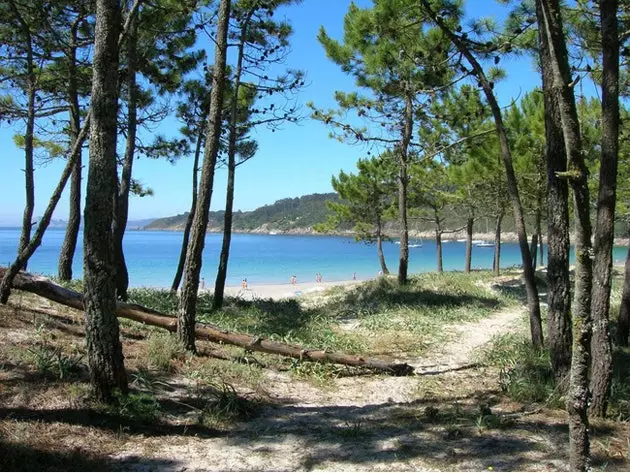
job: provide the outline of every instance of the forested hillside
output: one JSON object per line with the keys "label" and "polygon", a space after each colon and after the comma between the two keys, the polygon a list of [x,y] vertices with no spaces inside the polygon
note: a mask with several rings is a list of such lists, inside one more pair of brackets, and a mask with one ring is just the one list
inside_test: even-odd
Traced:
{"label": "forested hillside", "polygon": [[[339,201],[338,195],[334,193],[325,193],[323,194],[312,194],[294,198],[287,198],[279,200],[272,204],[263,206],[251,211],[239,211],[234,213],[233,230],[238,231],[290,231],[299,229],[306,232],[314,225],[325,221],[330,212],[326,206],[326,201]],[[185,213],[176,216],[163,218],[155,220],[144,229],[153,230],[163,229],[174,230],[179,230],[184,228],[189,213]],[[212,230],[219,230],[223,229],[224,211],[210,212],[208,228]]]}
{"label": "forested hillside", "polygon": [[[238,211],[234,213],[234,232],[305,232],[310,233],[315,225],[323,224],[332,213],[326,204],[327,201],[340,202],[340,197],[335,193],[307,194],[300,197],[282,199],[251,211]],[[142,229],[149,230],[184,230],[188,212],[173,216],[160,218],[151,221]],[[454,204],[444,209],[444,229],[448,231],[462,231],[466,222]],[[495,229],[492,215],[478,215],[474,228],[476,233],[491,233]],[[222,231],[225,211],[212,211],[209,215],[208,231]],[[415,218],[410,218],[412,233],[432,232],[433,224],[425,218]],[[615,226],[615,236],[622,239],[627,233],[627,223],[619,220]],[[503,219],[503,232],[514,232],[514,218],[508,214]],[[387,234],[396,236],[396,221],[387,220],[384,227]],[[342,222],[337,231],[351,231],[352,225]],[[533,216],[529,215],[525,218],[529,228],[533,228],[534,222]]]}

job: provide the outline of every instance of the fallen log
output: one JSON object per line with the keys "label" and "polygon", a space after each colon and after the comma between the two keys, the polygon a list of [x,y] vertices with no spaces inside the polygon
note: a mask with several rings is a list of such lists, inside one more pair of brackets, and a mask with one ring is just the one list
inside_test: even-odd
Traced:
{"label": "fallen log", "polygon": [[[383,360],[327,351],[318,349],[309,349],[243,333],[231,332],[209,324],[197,324],[195,332],[197,339],[238,346],[248,350],[284,356],[302,360],[316,361],[367,368],[397,376],[406,376],[414,373],[413,367],[405,363],[390,363]],[[80,310],[84,310],[82,294],[58,285],[46,278],[21,271],[16,276],[12,283],[12,288],[33,293],[50,300]],[[140,305],[117,302],[117,316],[153,326],[159,327],[172,332],[176,332],[177,326],[177,320],[174,316],[162,313]],[[8,269],[0,267],[0,279]]]}

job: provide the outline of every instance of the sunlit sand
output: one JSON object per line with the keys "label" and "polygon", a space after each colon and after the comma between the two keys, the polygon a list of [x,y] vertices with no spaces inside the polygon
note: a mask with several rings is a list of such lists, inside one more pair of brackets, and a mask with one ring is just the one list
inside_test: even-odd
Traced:
{"label": "sunlit sand", "polygon": [[239,286],[230,286],[225,289],[226,295],[242,297],[244,299],[271,299],[275,300],[299,298],[301,296],[324,291],[332,287],[341,286],[345,287],[361,283],[360,279],[340,281],[307,282],[292,284],[265,284],[263,285],[249,284],[246,290]]}

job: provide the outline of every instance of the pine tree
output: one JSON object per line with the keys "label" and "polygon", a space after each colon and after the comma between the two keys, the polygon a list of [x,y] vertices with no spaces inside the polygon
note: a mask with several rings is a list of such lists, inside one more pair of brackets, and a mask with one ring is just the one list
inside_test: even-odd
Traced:
{"label": "pine tree", "polygon": [[170,289],[174,294],[179,287],[183,273],[190,232],[196,208],[198,188],[199,159],[205,142],[205,135],[207,127],[207,118],[209,113],[211,76],[207,70],[203,81],[190,80],[185,83],[182,88],[183,99],[177,108],[177,116],[185,123],[180,131],[185,138],[187,145],[194,145],[193,160],[192,185],[192,193],[191,206],[187,218],[184,230],[182,244],[176,272]]}
{"label": "pine tree", "polygon": [[325,224],[317,227],[317,231],[329,231],[343,227],[348,224],[354,225],[355,240],[372,244],[376,244],[380,267],[383,274],[389,274],[382,247],[382,243],[386,238],[384,234],[384,225],[395,206],[394,196],[396,188],[396,162],[391,153],[385,153],[378,157],[367,159],[361,159],[357,162],[358,174],[348,174],[342,171],[338,176],[332,178],[333,189],[340,195],[341,202],[327,202],[327,207],[334,211]]}
{"label": "pine tree", "polygon": [[[59,110],[44,91],[45,74],[42,73],[50,64],[52,56],[51,45],[46,36],[40,37],[39,32],[44,30],[49,16],[55,13],[52,3],[42,0],[32,1],[9,0],[0,4],[0,42],[3,52],[3,64],[0,68],[0,78],[6,93],[0,102],[0,108],[3,118],[10,120],[15,119],[24,121],[24,134],[21,140],[24,151],[25,194],[25,206],[23,214],[21,233],[18,248],[18,255],[23,253],[29,243],[33,226],[33,215],[35,204],[35,182],[34,153],[36,145],[35,127],[37,118],[58,113]],[[23,269],[26,269],[27,261],[23,261]]]}
{"label": "pine tree", "polygon": [[195,352],[195,333],[197,297],[202,261],[202,255],[205,239],[211,196],[213,190],[214,174],[220,143],[227,49],[227,35],[231,4],[230,0],[221,0],[219,10],[216,34],[215,60],[209,112],[203,165],[198,196],[185,263],[183,282],[179,302],[177,331],[178,337],[187,350]]}
{"label": "pine tree", "polygon": [[[493,91],[494,84],[474,53],[486,57],[496,51],[497,47],[494,42],[482,43],[470,40],[466,32],[459,32],[451,27],[451,22],[456,21],[460,14],[458,5],[450,2],[442,2],[444,7],[439,13],[428,0],[421,0],[422,9],[452,43],[466,60],[472,71],[464,67],[466,74],[470,72],[477,80],[480,87],[483,91],[494,120],[499,142],[507,179],[508,194],[512,205],[523,265],[523,274],[527,296],[532,342],[536,347],[543,347],[543,338],[539,299],[526,233],[523,210],[520,198],[512,157],[510,146],[503,120],[502,113]],[[505,43],[504,49],[509,48],[509,43]]]}
{"label": "pine tree", "polygon": [[443,272],[442,236],[445,230],[444,225],[445,217],[444,213],[447,206],[453,202],[455,190],[448,178],[449,174],[445,165],[437,160],[425,160],[411,165],[409,170],[410,188],[410,216],[433,224],[436,244],[436,264],[437,272]]}
{"label": "pine tree", "polygon": [[[67,162],[61,174],[59,181],[54,190],[33,236],[24,250],[20,252],[15,260],[11,265],[0,282],[0,303],[5,304],[8,300],[13,280],[19,271],[29,259],[40,245],[50,222],[54,211],[59,201],[67,183],[75,167],[76,162],[80,155],[83,144],[89,134],[91,118],[91,113],[88,113],[77,139],[67,151]],[[123,41],[128,27],[129,22],[133,17],[141,0],[136,0],[126,20],[117,42],[118,48]]]}
{"label": "pine tree", "polygon": [[[62,65],[66,86],[61,88],[67,91],[67,101],[69,108],[69,121],[68,125],[70,142],[70,147],[76,144],[81,130],[81,115],[86,113],[81,103],[81,97],[88,94],[88,82],[89,76],[86,72],[89,50],[87,46],[93,42],[93,20],[91,13],[82,2],[73,2],[67,10],[66,27],[56,24],[52,26],[57,34],[61,31],[67,31],[60,46],[64,53]],[[70,189],[68,222],[59,257],[58,268],[58,276],[60,280],[72,280],[72,265],[76,249],[81,219],[81,198],[82,164],[81,148],[76,159],[72,173]]]}
{"label": "pine tree", "polygon": [[119,49],[118,44],[121,11],[118,0],[97,0],[92,93],[91,93],[90,161],[86,194],[84,242],[84,293],[86,342],[91,381],[97,400],[110,401],[114,389],[118,389],[124,394],[127,390],[127,381],[116,313],[115,269],[113,255],[113,245],[111,227],[116,186],[116,153]]}
{"label": "pine tree", "polygon": [[[338,137],[346,141],[377,144],[391,147],[398,161],[398,207],[400,250],[398,273],[398,284],[407,284],[409,251],[407,207],[409,179],[408,173],[413,149],[419,146],[413,139],[416,129],[422,127],[426,119],[419,111],[433,100],[437,93],[447,89],[452,74],[449,62],[449,43],[439,30],[428,26],[411,0],[376,0],[372,9],[361,9],[352,3],[345,18],[343,42],[335,41],[322,28],[318,37],[324,47],[329,58],[340,66],[342,70],[355,78],[357,86],[365,90],[366,94],[336,92],[335,97],[339,105],[339,111],[315,111],[313,116],[340,131]],[[344,114],[350,110],[367,123],[368,128],[356,128],[347,123],[340,122],[335,118]]]}
{"label": "pine tree", "polygon": [[[140,127],[151,125],[156,116],[159,120],[168,110],[167,106],[160,114],[155,111],[156,95],[166,95],[177,91],[182,82],[182,76],[196,67],[203,56],[203,52],[191,51],[196,39],[196,31],[192,24],[193,9],[197,3],[193,0],[180,1],[164,0],[158,5],[145,4],[139,12],[135,21],[130,22],[123,56],[125,69],[125,75],[121,85],[125,89],[126,119],[125,127],[127,138],[123,159],[113,226],[115,259],[117,268],[117,294],[120,299],[126,300],[129,281],[123,248],[123,239],[126,228],[130,194],[133,188],[133,164],[138,152],[151,156],[161,154],[160,146],[165,147],[169,150],[176,148],[178,143],[165,143],[158,138],[159,146],[155,144],[146,148],[138,146],[137,131]],[[132,8],[134,3],[130,3],[128,9]],[[142,83],[148,84],[143,88]]]}
{"label": "pine tree", "polygon": [[[295,108],[290,106],[279,106],[274,102],[264,104],[263,99],[295,93],[303,83],[301,71],[289,71],[276,76],[270,76],[269,72],[285,56],[292,30],[288,23],[275,21],[272,14],[281,6],[298,2],[294,0],[277,0],[261,2],[249,0],[242,0],[235,4],[232,11],[236,24],[230,37],[237,49],[236,65],[231,83],[229,105],[226,120],[228,133],[227,144],[227,163],[228,173],[222,245],[214,290],[213,305],[214,310],[222,308],[231,241],[236,168],[254,156],[258,144],[248,136],[250,130],[262,124],[272,127],[273,131],[284,121],[295,121]],[[254,106],[257,102],[261,104],[261,110]]]}
{"label": "pine tree", "polygon": [[569,414],[570,466],[573,471],[588,471],[590,461],[589,454],[588,417],[587,413],[588,393],[588,374],[590,351],[591,325],[592,256],[589,190],[587,178],[588,174],[582,153],[582,144],[566,44],[564,34],[560,5],[558,0],[536,0],[536,9],[540,34],[541,54],[541,62],[543,73],[549,79],[542,86],[550,89],[558,111],[568,165],[563,177],[568,179],[573,191],[575,218],[576,241],[575,245],[576,261],[574,297],[572,306],[573,326],[573,344],[570,383],[567,408]]}
{"label": "pine tree", "polygon": [[467,83],[434,101],[431,112],[432,123],[430,127],[421,130],[421,141],[428,143],[425,153],[438,156],[448,165],[445,180],[449,182],[452,190],[448,196],[448,204],[466,210],[466,242],[465,271],[470,273],[472,256],[472,238],[475,219],[487,205],[480,204],[487,196],[487,183],[502,182],[491,176],[494,162],[488,160],[488,156],[496,156],[498,147],[491,124],[491,118],[478,90]]}

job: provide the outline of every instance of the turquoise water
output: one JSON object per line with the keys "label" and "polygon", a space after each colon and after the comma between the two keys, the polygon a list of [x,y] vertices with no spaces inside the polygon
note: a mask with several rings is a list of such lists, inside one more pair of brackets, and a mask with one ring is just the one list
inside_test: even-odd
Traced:
{"label": "turquoise water", "polygon": [[[250,284],[267,284],[288,283],[292,274],[296,274],[298,282],[315,281],[315,273],[321,273],[324,281],[349,280],[355,271],[357,279],[367,279],[375,277],[380,269],[375,246],[354,242],[353,238],[333,236],[313,236],[234,234],[232,240],[227,285],[239,285],[242,278],[247,278]],[[128,231],[125,236],[124,245],[131,286],[170,287],[179,256],[183,234],[179,232],[141,231]],[[58,256],[64,236],[64,230],[52,229],[46,233],[42,245],[33,256],[29,264],[29,271],[56,276]],[[424,240],[422,247],[410,248],[409,272],[413,273],[434,271],[436,267],[435,242]],[[218,234],[207,234],[202,272],[208,287],[214,284],[222,236]],[[19,235],[19,228],[0,228],[0,264],[7,265],[15,256]],[[465,243],[450,241],[443,245],[444,270],[463,270],[465,249]],[[473,268],[491,269],[494,248],[473,247]],[[517,244],[507,243],[502,245],[502,268],[522,263]],[[398,264],[398,245],[388,241],[383,247],[389,270],[395,274]],[[82,244],[80,240],[73,264],[74,278],[80,278],[82,273]],[[625,261],[626,248],[616,247],[614,251],[614,261],[621,262]]]}

